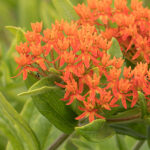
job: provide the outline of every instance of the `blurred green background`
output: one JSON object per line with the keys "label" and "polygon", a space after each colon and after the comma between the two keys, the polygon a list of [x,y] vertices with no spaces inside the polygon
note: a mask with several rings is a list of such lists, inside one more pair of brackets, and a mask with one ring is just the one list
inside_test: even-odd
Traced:
{"label": "blurred green background", "polygon": [[[43,150],[46,150],[52,143],[61,133],[59,130],[54,127],[42,116],[40,114],[36,109],[32,103],[30,97],[20,97],[16,95],[22,92],[27,90],[21,76],[14,78],[10,78],[18,74],[16,69],[17,65],[14,61],[14,56],[16,56],[15,47],[21,40],[20,34],[22,33],[20,28],[13,28],[9,26],[21,27],[24,30],[30,30],[30,23],[33,22],[42,21],[45,28],[50,27],[53,22],[54,24],[55,19],[60,20],[63,18],[69,22],[72,18],[77,20],[78,16],[74,13],[73,6],[83,2],[86,0],[71,0],[68,4],[68,0],[0,0],[0,91],[5,97],[8,101],[17,111],[29,123],[30,127],[34,130],[37,135],[41,136],[41,129],[43,126],[41,121],[48,125],[42,130],[43,133],[45,129],[45,137],[41,140],[43,140]],[[64,149],[65,150],[112,150],[110,149],[117,150],[130,150],[133,145],[135,144],[136,140],[130,137],[126,136],[120,136],[116,135],[99,143],[91,143],[83,138],[75,135],[64,143],[60,148],[60,150]],[[0,129],[0,150],[11,150],[7,140],[6,135],[3,134]],[[146,150],[149,149],[146,142],[145,142],[141,149]],[[124,147],[120,146],[124,144]],[[31,110],[33,111],[31,114]],[[1,113],[0,118],[2,114]],[[119,144],[119,146],[116,145]]]}

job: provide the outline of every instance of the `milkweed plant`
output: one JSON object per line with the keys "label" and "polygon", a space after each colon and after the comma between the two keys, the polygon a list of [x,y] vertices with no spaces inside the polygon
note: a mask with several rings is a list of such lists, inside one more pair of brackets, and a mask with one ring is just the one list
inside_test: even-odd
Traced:
{"label": "milkweed plant", "polygon": [[[17,64],[18,75],[11,77],[16,78],[21,75],[27,86],[28,90],[19,95],[29,95],[32,97],[34,104],[41,114],[45,116],[55,127],[64,132],[64,136],[69,136],[76,133],[93,142],[97,142],[113,135],[118,134],[131,136],[137,139],[141,142],[147,140],[150,146],[150,136],[149,138],[150,126],[150,66],[150,9],[143,7],[142,1],[132,0],[129,6],[126,0],[87,0],[87,4],[84,3],[74,6],[74,10],[78,16],[78,19],[68,22],[62,19],[57,21],[48,28],[44,29],[42,21],[40,22],[31,23],[31,30],[24,32],[25,40],[16,45],[17,54],[14,59]],[[59,145],[54,144],[54,149]]]}

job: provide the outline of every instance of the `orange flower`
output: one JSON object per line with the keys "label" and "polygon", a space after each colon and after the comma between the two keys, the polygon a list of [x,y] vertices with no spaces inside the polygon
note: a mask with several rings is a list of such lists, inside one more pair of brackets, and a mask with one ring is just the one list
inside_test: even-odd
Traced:
{"label": "orange flower", "polygon": [[38,22],[34,23],[31,23],[31,26],[33,31],[38,33],[41,32],[42,28],[42,22]]}
{"label": "orange flower", "polygon": [[86,117],[89,117],[89,122],[91,122],[95,120],[95,116],[98,118],[104,119],[106,118],[102,116],[97,113],[98,109],[95,109],[93,105],[94,104],[92,104],[89,102],[84,101],[83,103],[85,108],[80,107],[78,108],[82,111],[84,111],[81,115],[75,118],[77,120],[79,120]]}
{"label": "orange flower", "polygon": [[77,82],[72,78],[74,77],[70,76],[69,80],[66,81],[66,85],[62,85],[62,84],[56,82],[56,85],[61,86],[59,87],[65,88],[66,91],[63,99],[60,99],[65,101],[68,100],[70,101],[66,104],[69,105],[76,99],[82,101],[84,101],[85,98],[79,94],[81,93],[79,92]]}

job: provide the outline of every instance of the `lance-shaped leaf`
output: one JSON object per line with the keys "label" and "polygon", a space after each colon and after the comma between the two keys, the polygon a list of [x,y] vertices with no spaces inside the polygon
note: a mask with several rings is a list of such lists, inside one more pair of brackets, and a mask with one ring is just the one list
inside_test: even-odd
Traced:
{"label": "lance-shaped leaf", "polygon": [[[6,124],[6,128],[5,129],[3,121],[1,124],[4,134],[7,136],[7,132],[9,135],[9,137],[8,137],[12,143],[12,144],[13,146],[13,141],[14,143],[15,141],[18,146],[18,149],[14,146],[12,147],[15,147],[14,149],[21,150],[27,149],[34,150],[39,150],[40,148],[40,146],[37,139],[32,130],[29,126],[15,110],[7,101],[4,96],[0,93],[0,115],[3,117],[1,117]],[[24,145],[24,147],[23,149],[21,145]],[[23,142],[22,143],[20,142],[19,141],[19,140]],[[8,125],[10,126],[7,126]]]}
{"label": "lance-shaped leaf", "polygon": [[78,127],[75,128],[76,132],[84,137],[89,140],[93,142],[101,142],[99,141],[113,135],[115,133],[113,129],[108,126],[105,121],[106,120],[98,119],[96,120],[95,120],[91,123],[88,124],[84,126]]}
{"label": "lance-shaped leaf", "polygon": [[60,88],[55,85],[54,81],[60,82],[61,81],[59,77],[55,76],[51,76],[42,79],[34,84],[29,90],[28,93],[26,91],[26,95],[29,93],[30,96],[31,94],[35,105],[40,112],[54,125],[59,129],[64,132],[69,134],[70,133],[73,131],[75,126],[76,126],[77,122],[74,118],[76,117],[76,115],[69,106],[65,105],[65,104],[61,99],[64,95],[64,90]]}

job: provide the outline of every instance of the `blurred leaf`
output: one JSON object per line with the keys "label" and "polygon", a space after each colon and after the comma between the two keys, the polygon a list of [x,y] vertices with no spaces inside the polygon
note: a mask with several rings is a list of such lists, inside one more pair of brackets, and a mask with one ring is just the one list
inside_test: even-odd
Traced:
{"label": "blurred leaf", "polygon": [[42,79],[34,84],[29,90],[29,92],[35,90],[36,90],[44,86],[44,87],[47,86],[53,87],[41,94],[39,93],[38,95],[32,96],[33,100],[35,105],[42,114],[53,124],[59,129],[66,133],[71,133],[74,129],[77,123],[74,118],[75,118],[76,114],[71,110],[69,106],[66,106],[64,102],[60,100],[63,98],[64,92],[65,91],[58,87],[54,84],[54,81],[59,82],[60,82],[60,78],[56,76],[51,76]]}
{"label": "blurred leaf", "polygon": [[55,22],[55,20],[61,20],[61,18],[58,13],[57,13],[55,8],[53,6],[52,8],[52,4],[51,0],[48,4],[48,1],[44,1],[42,0],[40,6],[40,12],[42,13],[40,13],[42,21],[43,21],[44,26],[50,28],[51,24]]}
{"label": "blurred leaf", "polygon": [[14,150],[24,150],[24,148],[21,140],[20,137],[18,137],[16,130],[9,120],[5,118],[2,118],[2,114],[0,114],[1,118],[0,119],[0,130],[8,139],[11,143]]}
{"label": "blurred leaf", "polygon": [[95,120],[91,123],[88,124],[84,126],[78,127],[75,128],[76,132],[84,137],[88,140],[92,141],[93,142],[100,142],[100,140],[104,139],[113,135],[114,134],[114,130],[109,127],[105,122],[106,121],[102,119],[99,119]]}
{"label": "blurred leaf", "polygon": [[10,10],[10,6],[5,3],[4,1],[0,1],[0,21],[1,19],[0,29],[1,29],[6,25],[15,25],[15,18],[13,16],[12,12]]}
{"label": "blurred leaf", "polygon": [[78,19],[78,17],[74,9],[73,10],[73,6],[71,2],[69,1],[71,0],[52,0],[53,4],[56,9],[58,13],[63,19],[67,21],[76,20]]}
{"label": "blurred leaf", "polygon": [[7,142],[7,138],[1,133],[1,129],[0,131],[0,140],[1,138],[0,143],[0,148],[1,150],[5,150],[5,149]]}
{"label": "blurred leaf", "polygon": [[18,33],[19,31],[21,35],[22,36],[24,37],[24,33],[25,33],[23,29],[19,27],[13,26],[5,26],[5,28],[9,30],[11,32],[16,36]]}
{"label": "blurred leaf", "polygon": [[[40,114],[34,105],[31,99],[28,99],[28,100],[24,106],[23,111],[22,109],[21,115],[28,123],[36,135],[36,136],[40,142],[40,147],[41,149],[39,150],[48,150],[46,149],[50,144],[50,140],[49,135],[51,131],[52,126],[46,118]],[[8,149],[11,148],[10,142],[7,146]]]}
{"label": "blurred leaf", "polygon": [[144,123],[142,119],[135,119],[137,120],[127,122],[125,123],[121,122],[123,123],[116,123],[110,124],[111,127],[115,129],[116,133],[124,135],[127,135],[135,138],[141,140],[143,140],[147,138],[147,127],[146,123]]}
{"label": "blurred leaf", "polygon": [[109,50],[108,49],[108,54],[112,55],[111,56],[112,59],[115,55],[116,58],[123,57],[122,50],[121,52],[120,46],[117,40],[115,40],[117,39],[113,37],[112,40],[112,44]]}
{"label": "blurred leaf", "polygon": [[50,145],[48,144],[47,146],[46,142],[49,141],[48,136],[50,134],[52,126],[46,118],[42,115],[41,114],[36,108],[33,103],[31,99],[29,99],[24,106],[23,110],[22,110],[21,114],[23,117],[28,123],[36,135],[39,141],[40,141],[41,149],[39,150],[45,150],[45,148],[48,148],[46,147]]}
{"label": "blurred leaf", "polygon": [[38,0],[19,0],[18,3],[18,9],[19,21],[19,25],[23,27],[27,27],[28,30],[30,27],[30,23],[33,22],[37,22],[39,18],[38,9]]}
{"label": "blurred leaf", "polygon": [[[3,131],[6,135],[6,136],[11,135],[8,137],[11,141],[11,143],[15,150],[17,149],[19,150],[23,150],[21,142],[22,142],[24,144],[25,148],[32,150],[38,150],[39,148],[39,144],[32,130],[28,125],[22,118],[14,109],[7,101],[4,96],[0,93],[0,115],[1,115],[3,119],[0,124]],[[9,126],[5,128],[5,123],[4,123],[2,122],[7,121],[7,123]],[[15,143],[16,143],[14,147],[13,144]],[[17,137],[17,135],[18,133],[19,137]],[[21,141],[20,143],[19,140]],[[13,130],[14,128],[14,132]],[[18,144],[18,148],[17,146]],[[16,138],[18,139],[15,139]]]}
{"label": "blurred leaf", "polygon": [[117,133],[116,138],[116,142],[119,150],[127,150],[128,149],[124,139],[124,136],[122,135],[118,135]]}

